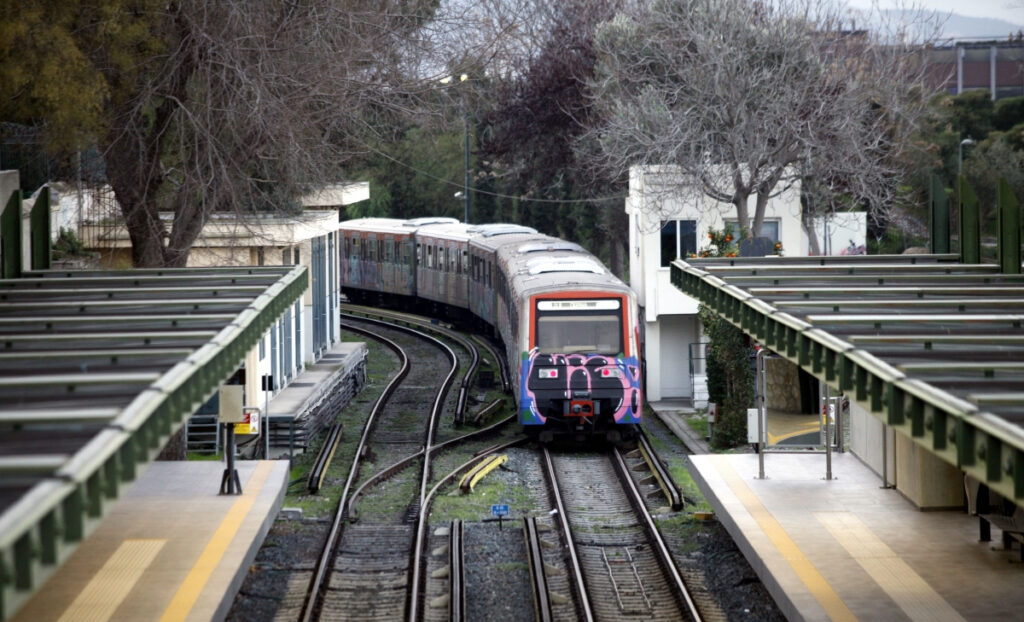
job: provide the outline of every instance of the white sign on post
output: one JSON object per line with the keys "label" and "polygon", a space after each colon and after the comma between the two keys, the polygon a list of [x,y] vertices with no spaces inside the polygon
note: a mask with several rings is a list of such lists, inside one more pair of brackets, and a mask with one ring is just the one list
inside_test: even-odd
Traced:
{"label": "white sign on post", "polygon": [[243,385],[223,385],[219,387],[219,420],[223,423],[240,423],[244,421],[243,412]]}

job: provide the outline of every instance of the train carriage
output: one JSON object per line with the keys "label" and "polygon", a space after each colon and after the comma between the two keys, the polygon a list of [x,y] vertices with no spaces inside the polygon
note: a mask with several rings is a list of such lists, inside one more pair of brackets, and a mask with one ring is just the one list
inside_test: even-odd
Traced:
{"label": "train carriage", "polygon": [[406,221],[400,219],[380,218],[365,218],[345,222],[342,227],[341,262],[342,290],[352,300],[376,300],[382,295],[391,295],[411,298],[416,295],[416,285],[413,270],[413,230],[405,226]]}
{"label": "train carriage", "polygon": [[636,299],[632,291],[579,245],[541,234],[534,229],[513,224],[466,225],[449,218],[424,218],[405,221],[393,219],[361,219],[343,223],[342,289],[352,300],[401,304],[408,302],[425,303],[450,314],[462,311],[501,338],[508,359],[520,421],[525,431],[545,442],[556,438],[619,440],[633,436],[642,411],[640,338]]}
{"label": "train carriage", "polygon": [[537,254],[521,249],[502,249],[509,267],[510,311],[514,316],[510,334],[504,339],[511,358],[517,358],[516,390],[520,421],[526,431],[546,441],[558,437],[583,438],[603,437],[614,442],[632,435],[641,418],[642,404],[639,329],[635,294],[589,254],[566,248]]}
{"label": "train carriage", "polygon": [[475,226],[471,231],[473,235],[469,244],[471,267],[470,294],[470,311],[485,324],[498,332],[500,323],[497,304],[499,288],[499,277],[502,273],[497,260],[497,250],[504,246],[519,245],[545,239],[554,239],[539,233],[535,229],[519,225],[499,223]]}
{"label": "train carriage", "polygon": [[421,299],[448,306],[456,310],[469,310],[469,276],[468,243],[470,236],[467,225],[457,223],[431,224],[418,228],[415,235],[416,245],[416,271],[418,295]]}

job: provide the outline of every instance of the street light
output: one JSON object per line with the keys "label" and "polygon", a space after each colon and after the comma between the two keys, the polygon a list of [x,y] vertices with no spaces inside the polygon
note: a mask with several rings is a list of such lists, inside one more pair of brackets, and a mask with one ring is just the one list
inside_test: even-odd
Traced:
{"label": "street light", "polygon": [[962,175],[962,170],[963,150],[964,146],[968,146],[976,144],[976,141],[970,138],[965,138],[959,143],[958,150],[958,176]]}
{"label": "street light", "polygon": [[[468,108],[465,104],[464,94],[460,94],[460,100],[462,104],[464,120],[464,190],[462,193],[464,201],[464,223],[469,224],[469,216],[470,194],[469,190],[470,180],[470,129]],[[449,76],[440,80],[441,83],[446,85],[454,83],[454,77]],[[464,73],[459,76],[459,82],[464,82],[468,80],[468,75]],[[458,197],[459,193],[455,195]]]}

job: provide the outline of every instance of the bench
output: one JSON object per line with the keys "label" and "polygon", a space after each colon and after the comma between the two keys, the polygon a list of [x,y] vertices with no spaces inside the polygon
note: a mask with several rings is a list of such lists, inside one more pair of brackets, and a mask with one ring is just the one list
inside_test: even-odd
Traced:
{"label": "bench", "polygon": [[1014,539],[1020,544],[1020,561],[1024,563],[1024,509],[1004,499],[1000,502],[992,502],[989,496],[998,496],[989,494],[989,488],[970,476],[965,476],[965,491],[967,495],[969,513],[979,516],[979,541],[991,541],[991,529],[993,525],[1001,531],[1003,550],[1011,550]]}

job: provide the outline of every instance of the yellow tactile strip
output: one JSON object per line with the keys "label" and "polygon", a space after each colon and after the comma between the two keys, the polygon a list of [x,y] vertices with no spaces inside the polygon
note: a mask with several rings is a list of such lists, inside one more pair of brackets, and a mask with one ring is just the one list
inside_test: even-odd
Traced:
{"label": "yellow tactile strip", "polygon": [[729,461],[728,456],[709,456],[721,477],[797,575],[832,620],[843,621],[853,621],[857,619],[824,577],[780,524],[764,506],[756,495],[737,473]]}
{"label": "yellow tactile strip", "polygon": [[93,577],[59,618],[59,622],[103,622],[109,620],[166,543],[166,539],[131,539],[123,541],[97,573]]}
{"label": "yellow tactile strip", "polygon": [[961,622],[965,619],[904,561],[872,532],[858,517],[846,511],[835,512],[815,512],[815,516],[873,580],[891,597],[910,619],[925,621],[954,621]]}
{"label": "yellow tactile strip", "polygon": [[233,504],[202,552],[162,615],[161,622],[167,622],[185,620],[236,533],[239,527],[254,504],[275,464],[273,461],[261,461],[243,487],[244,492]]}

